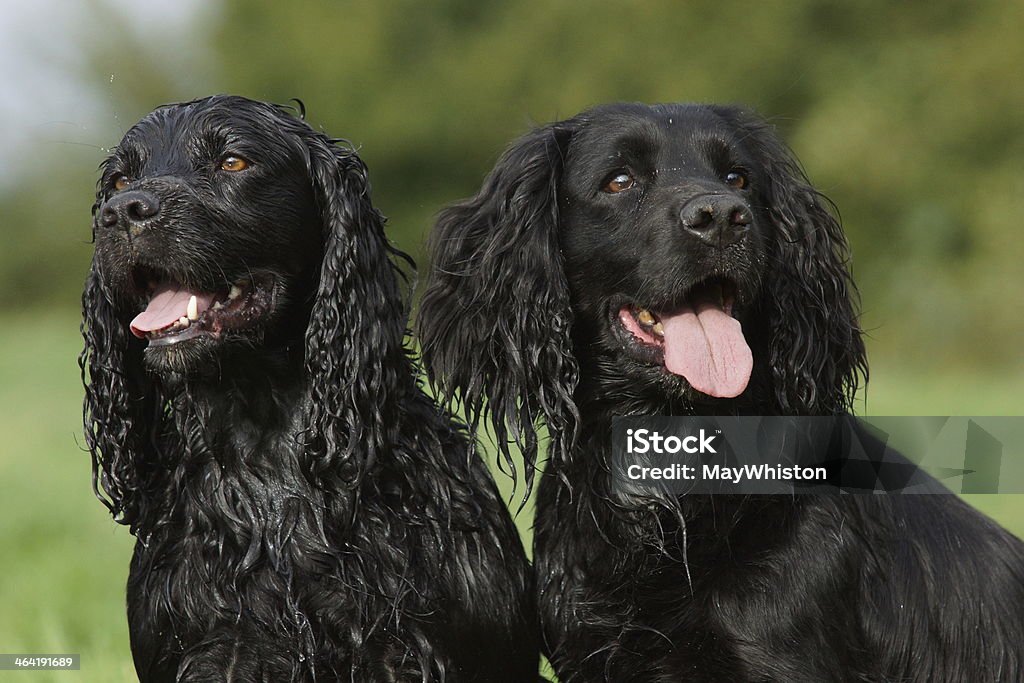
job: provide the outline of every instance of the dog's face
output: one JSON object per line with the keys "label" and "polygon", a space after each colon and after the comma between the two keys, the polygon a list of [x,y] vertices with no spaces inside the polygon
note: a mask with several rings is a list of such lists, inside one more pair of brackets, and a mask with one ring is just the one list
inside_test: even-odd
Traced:
{"label": "dog's face", "polygon": [[553,439],[552,459],[569,451],[579,422],[616,415],[714,411],[762,414],[832,414],[849,406],[866,363],[846,265],[848,254],[842,229],[804,175],[795,158],[764,120],[739,108],[710,105],[611,104],[533,130],[508,147],[476,195],[442,210],[432,238],[433,268],[419,311],[421,345],[428,374],[444,395],[461,398],[472,423],[488,414],[498,443],[517,442],[530,471],[538,448],[534,425],[543,418]]}
{"label": "dog's face", "polygon": [[[367,167],[350,145],[316,130],[281,107],[240,97],[220,95],[157,109],[132,128],[104,165],[93,210],[95,253],[82,298],[84,347],[80,359],[85,387],[86,440],[92,455],[97,492],[114,514],[130,524],[146,514],[145,490],[164,475],[156,436],[176,428],[174,421],[203,401],[210,410],[231,408],[244,395],[252,410],[287,409],[303,428],[304,453],[314,474],[351,480],[389,443],[398,420],[392,414],[413,375],[403,347],[407,310],[394,257],[412,264],[410,259],[387,244],[383,216],[373,207]],[[303,392],[302,401],[282,401],[287,388]],[[173,396],[184,413],[165,410]],[[173,447],[163,457],[178,457]]]}
{"label": "dog's face", "polygon": [[771,226],[759,188],[766,175],[754,153],[745,147],[742,133],[709,108],[677,105],[653,107],[622,105],[594,112],[569,142],[559,187],[559,237],[575,318],[575,346],[581,359],[598,357],[634,382],[653,384],[661,391],[701,400],[708,397],[733,398],[745,391],[754,361],[743,328],[753,324],[751,309],[758,295],[765,258],[765,237]]}
{"label": "dog's face", "polygon": [[133,126],[104,165],[94,216],[96,266],[120,320],[145,346],[145,362],[152,371],[188,376],[217,364],[209,362],[228,353],[244,353],[264,345],[283,344],[302,337],[322,254],[321,220],[318,216],[309,169],[309,153],[291,118],[272,106],[237,97],[218,97],[158,109]]}

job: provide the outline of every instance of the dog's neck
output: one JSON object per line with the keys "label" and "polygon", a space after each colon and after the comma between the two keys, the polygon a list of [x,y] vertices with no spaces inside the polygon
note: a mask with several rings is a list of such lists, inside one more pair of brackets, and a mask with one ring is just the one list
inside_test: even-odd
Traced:
{"label": "dog's neck", "polygon": [[302,428],[306,405],[307,380],[301,353],[286,350],[271,354],[263,353],[255,357],[226,358],[218,368],[217,374],[170,381],[166,388],[176,415],[175,423],[182,438],[191,442],[193,452],[209,455],[222,464],[245,451],[258,452],[263,450],[281,453],[280,446],[295,442]]}
{"label": "dog's neck", "polygon": [[[581,373],[583,379],[572,396],[581,419],[570,452],[561,457],[552,452],[549,468],[554,467],[564,474],[570,486],[583,485],[594,488],[606,496],[611,483],[607,473],[612,461],[612,425],[614,417],[633,416],[743,415],[770,415],[778,412],[772,397],[770,380],[767,375],[756,370],[747,391],[735,399],[697,401],[675,392],[668,392],[661,386],[636,382],[620,373],[609,371],[610,366],[584,367]],[[691,514],[704,506],[695,497],[687,508]],[[604,463],[604,467],[594,467],[595,461]],[[552,439],[552,448],[557,448],[558,440]]]}
{"label": "dog's neck", "polygon": [[[555,499],[572,500],[582,488],[591,494],[584,498],[594,506],[590,513],[602,536],[629,549],[658,538],[670,554],[689,557],[689,561],[713,563],[720,560],[718,553],[727,552],[730,540],[739,535],[756,539],[771,537],[760,532],[766,518],[777,520],[775,531],[794,520],[799,505],[785,505],[785,501],[760,496],[749,502],[740,496],[710,496],[696,495],[642,498],[622,496],[615,492],[610,470],[614,466],[612,419],[621,416],[751,415],[776,413],[767,402],[761,405],[754,399],[714,403],[696,402],[654,391],[643,391],[633,387],[615,395],[605,393],[609,385],[602,385],[601,391],[587,393],[585,385],[575,396],[581,417],[575,441],[564,458],[550,451],[546,473],[546,479],[556,488]],[[754,541],[747,547],[765,549],[760,542]],[[550,449],[558,449],[557,440],[552,438]]]}

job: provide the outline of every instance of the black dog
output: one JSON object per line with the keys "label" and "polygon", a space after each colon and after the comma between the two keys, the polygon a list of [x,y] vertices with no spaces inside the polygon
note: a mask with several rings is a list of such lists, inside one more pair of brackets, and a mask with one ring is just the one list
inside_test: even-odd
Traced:
{"label": "black dog", "polygon": [[98,496],[138,538],[127,588],[132,654],[143,681],[199,680],[521,681],[536,677],[538,655],[528,565],[516,531],[483,462],[472,453],[463,428],[444,417],[417,385],[415,368],[403,349],[406,305],[381,216],[371,205],[365,166],[354,152],[272,105],[225,95],[158,109],[132,128],[104,165],[94,212],[95,257],[84,295],[86,430]]}
{"label": "black dog", "polygon": [[736,108],[622,105],[600,107],[527,134],[505,153],[476,196],[442,211],[433,240],[433,271],[419,316],[425,363],[441,389],[464,400],[474,425],[488,413],[500,444],[518,443],[531,473],[538,448],[534,422],[544,420],[551,436],[550,460],[539,491],[535,554],[546,648],[562,683],[581,681],[876,681],[1024,681],[1024,544],[951,496],[680,497],[660,506],[638,504],[614,494],[609,483],[610,422],[613,415],[751,414],[833,415],[847,411],[866,365],[840,226],[766,123]]}

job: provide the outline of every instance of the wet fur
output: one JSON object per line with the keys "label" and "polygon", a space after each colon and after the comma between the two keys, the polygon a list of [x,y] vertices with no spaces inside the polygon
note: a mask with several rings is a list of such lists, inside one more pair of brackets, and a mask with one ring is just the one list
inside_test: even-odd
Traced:
{"label": "wet fur", "polygon": [[[530,132],[509,146],[476,195],[442,210],[432,237],[432,266],[418,321],[426,368],[441,393],[465,405],[473,427],[488,421],[510,461],[518,448],[529,480],[538,456],[537,426],[547,426],[549,459],[538,490],[535,557],[545,649],[563,683],[684,681],[888,682],[1024,680],[1024,544],[952,496],[735,497],[625,498],[611,491],[608,472],[613,415],[752,414],[830,415],[848,411],[867,366],[848,268],[847,246],[839,223],[767,123],[746,111],[718,105],[605,105]],[[666,304],[678,303],[686,285],[723,271],[740,283],[739,318],[755,360],[748,389],[734,399],[713,399],[696,393],[683,379],[629,353],[610,322],[609,301],[622,294]],[[738,195],[755,217],[746,236],[726,250],[708,249],[673,223],[677,207],[700,188],[729,193],[721,178],[736,165],[748,171],[751,185]],[[637,194],[615,198],[600,194],[601,182],[625,166],[639,178]]]}
{"label": "wet fur", "polygon": [[[130,187],[160,196],[161,214],[136,235],[94,222],[96,253],[83,297],[85,416],[97,495],[137,538],[128,584],[128,616],[135,667],[142,681],[522,681],[536,675],[538,657],[527,562],[513,522],[462,426],[444,416],[418,386],[416,368],[402,347],[407,313],[395,259],[407,260],[385,241],[382,216],[372,207],[366,168],[352,148],[320,133],[282,108],[237,97],[219,96],[158,109],[130,130],[103,167],[93,215],[113,196],[116,176],[131,176]],[[275,281],[273,310],[258,328],[214,341],[202,338],[157,350],[131,335],[127,324],[143,305],[132,292],[130,270],[139,263],[161,267],[196,287],[211,287],[249,273],[271,274]],[[252,168],[231,176],[217,170],[218,158],[229,151],[248,157]]]}

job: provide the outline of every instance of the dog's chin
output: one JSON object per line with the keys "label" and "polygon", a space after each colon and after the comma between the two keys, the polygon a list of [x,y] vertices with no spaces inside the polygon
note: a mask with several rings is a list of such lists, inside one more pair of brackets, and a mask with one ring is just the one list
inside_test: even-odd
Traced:
{"label": "dog's chin", "polygon": [[619,346],[611,356],[611,362],[603,375],[613,377],[612,381],[606,383],[620,396],[640,398],[653,404],[662,404],[667,401],[676,404],[713,407],[726,405],[735,399],[714,397],[697,390],[683,377],[669,372],[661,361],[639,360],[640,353],[628,351]]}
{"label": "dog's chin", "polygon": [[196,379],[214,375],[220,366],[222,358],[230,349],[231,343],[205,335],[201,335],[171,344],[158,345],[148,344],[144,352],[143,359],[148,371],[160,376],[167,384],[175,385],[191,379]]}

